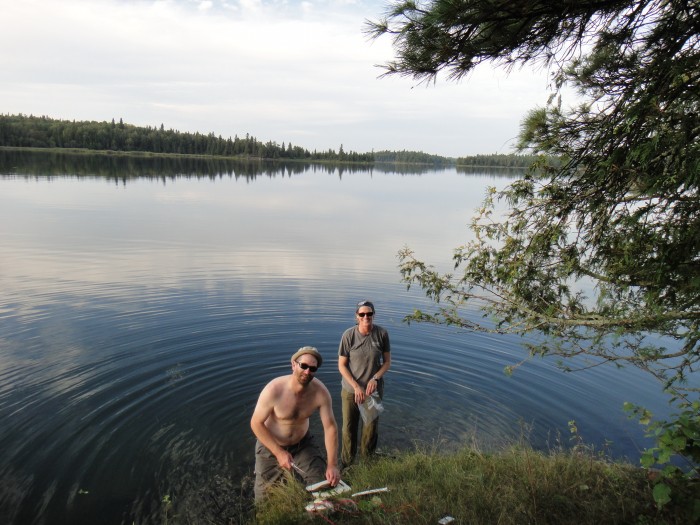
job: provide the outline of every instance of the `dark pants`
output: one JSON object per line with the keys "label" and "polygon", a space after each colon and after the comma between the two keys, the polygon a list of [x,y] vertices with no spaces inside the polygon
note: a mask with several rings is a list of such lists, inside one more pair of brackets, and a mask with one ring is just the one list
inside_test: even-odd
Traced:
{"label": "dark pants", "polygon": [[[315,442],[314,437],[308,432],[300,442],[294,445],[283,447],[293,456],[295,464],[307,474],[304,476],[294,470],[292,474],[306,485],[313,484],[325,479],[326,462]],[[255,451],[255,480],[254,491],[256,501],[261,501],[270,485],[284,480],[285,471],[278,463],[276,458],[269,449],[256,440]]]}

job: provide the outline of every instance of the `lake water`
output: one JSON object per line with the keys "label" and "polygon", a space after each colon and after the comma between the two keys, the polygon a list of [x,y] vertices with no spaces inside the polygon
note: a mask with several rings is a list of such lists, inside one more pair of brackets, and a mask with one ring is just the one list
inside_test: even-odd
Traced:
{"label": "lake water", "polygon": [[259,391],[271,378],[290,372],[289,356],[302,345],[316,345],[327,360],[316,376],[330,388],[340,421],[340,377],[337,371],[337,348],[341,332],[353,323],[354,303],[370,298],[377,307],[376,323],[388,329],[392,344],[392,367],[387,376],[379,448],[386,452],[427,444],[447,449],[475,439],[484,448],[499,447],[525,437],[540,449],[570,444],[567,422],[574,419],[584,440],[601,449],[608,440],[610,454],[636,462],[644,445],[643,429],[622,412],[623,401],[637,402],[662,415],[667,408],[656,383],[635,370],[603,367],[565,375],[549,360],[535,360],[507,378],[502,369],[522,358],[521,340],[401,321],[416,307],[431,307],[420,290],[406,290],[397,268],[397,252],[406,244],[431,265],[450,270],[452,249],[468,240],[471,212],[482,201],[486,186],[504,187],[513,176],[426,169],[418,172],[305,165],[245,164],[0,152],[0,523],[161,523],[164,498],[195,512],[222,504],[216,498],[252,473],[254,440],[248,424]]}

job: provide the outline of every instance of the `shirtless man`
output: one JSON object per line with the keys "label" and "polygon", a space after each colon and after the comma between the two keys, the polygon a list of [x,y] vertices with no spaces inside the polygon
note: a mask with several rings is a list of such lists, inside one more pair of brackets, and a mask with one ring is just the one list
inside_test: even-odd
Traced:
{"label": "shirtless man", "polygon": [[[298,350],[291,358],[292,373],[272,380],[265,386],[260,395],[251,420],[251,428],[257,439],[255,450],[255,500],[261,502],[269,485],[283,479],[284,470],[291,471],[307,485],[326,479],[333,487],[341,480],[337,463],[338,431],[332,408],[332,400],[329,392],[320,380],[314,381],[314,374],[322,363],[322,357],[315,347],[305,346]],[[323,427],[326,452],[328,460],[327,465],[309,430],[309,418],[318,408]]]}

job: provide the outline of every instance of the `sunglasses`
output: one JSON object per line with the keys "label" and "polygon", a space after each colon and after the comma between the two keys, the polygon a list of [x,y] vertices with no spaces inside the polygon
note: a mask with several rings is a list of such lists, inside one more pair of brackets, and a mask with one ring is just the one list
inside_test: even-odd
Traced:
{"label": "sunglasses", "polygon": [[364,318],[365,316],[370,317],[374,316],[374,312],[358,312],[357,314],[359,317]]}
{"label": "sunglasses", "polygon": [[314,373],[318,370],[318,366],[312,366],[305,363],[301,363],[297,361],[297,365],[303,370],[307,370],[307,369],[311,372],[309,373]]}

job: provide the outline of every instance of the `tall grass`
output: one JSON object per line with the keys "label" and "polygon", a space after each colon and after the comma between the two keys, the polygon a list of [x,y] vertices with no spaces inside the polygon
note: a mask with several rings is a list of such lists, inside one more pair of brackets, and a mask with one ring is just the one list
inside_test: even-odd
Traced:
{"label": "tall grass", "polygon": [[344,498],[345,494],[336,498],[336,510],[322,513],[308,513],[305,508],[312,498],[298,483],[290,483],[272,490],[267,500],[257,508],[251,522],[268,525],[322,523],[329,524],[435,524],[447,515],[455,519],[452,524],[491,524],[508,525],[537,524],[662,524],[689,523],[681,515],[674,515],[673,507],[665,507],[662,514],[655,506],[646,472],[627,463],[612,462],[581,447],[571,451],[537,452],[526,446],[517,445],[496,453],[484,453],[470,446],[453,453],[443,455],[436,447],[400,453],[395,457],[379,457],[368,463],[353,466],[344,472],[343,479],[355,492],[388,486],[389,491],[366,497]]}

